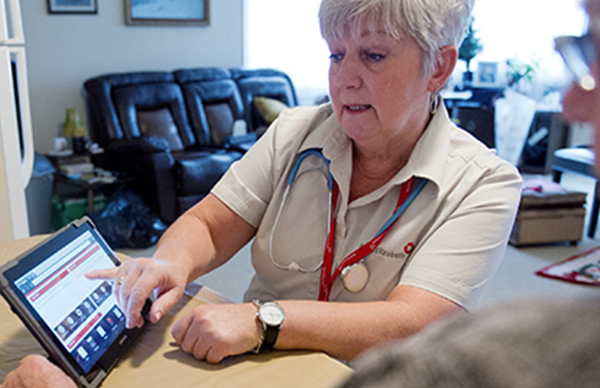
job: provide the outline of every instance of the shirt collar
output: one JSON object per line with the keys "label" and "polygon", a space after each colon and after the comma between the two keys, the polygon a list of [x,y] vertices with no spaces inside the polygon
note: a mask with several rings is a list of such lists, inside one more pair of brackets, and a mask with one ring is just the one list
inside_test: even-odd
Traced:
{"label": "shirt collar", "polygon": [[451,129],[455,126],[450,120],[446,109],[444,105],[440,104],[438,111],[433,117],[418,141],[405,167],[399,172],[395,178],[399,178],[401,182],[414,175],[414,176],[427,179],[440,187],[443,177],[448,157],[450,146],[450,139]]}
{"label": "shirt collar", "polygon": [[318,130],[312,131],[303,142],[297,154],[311,148],[318,148],[322,150],[323,154],[328,160],[332,161],[337,159],[351,147],[351,141],[346,134],[343,129],[339,124],[333,110],[333,106],[330,102],[320,108],[316,116],[321,116],[315,120],[318,126]]}
{"label": "shirt collar", "polygon": [[[390,188],[407,180],[412,176],[419,178],[424,178],[432,182],[439,188],[442,181],[450,145],[450,130],[454,126],[450,120],[444,104],[440,104],[438,111],[432,118],[417,143],[405,167],[387,184],[373,193],[378,197],[385,194]],[[340,185],[344,182],[349,182],[351,175],[352,151],[351,141],[337,121],[331,104],[322,106],[318,115],[323,115],[318,130],[309,134],[298,151],[300,153],[310,148],[320,148],[327,159],[331,161],[331,171]]]}

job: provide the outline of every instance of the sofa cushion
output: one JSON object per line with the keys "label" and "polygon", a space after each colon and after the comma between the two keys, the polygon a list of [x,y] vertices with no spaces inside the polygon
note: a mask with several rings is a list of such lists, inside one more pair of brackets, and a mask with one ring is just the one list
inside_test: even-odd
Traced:
{"label": "sofa cushion", "polygon": [[[236,84],[230,79],[201,79],[203,80],[186,83],[182,86],[188,109],[190,121],[192,127],[198,139],[202,139],[201,144],[210,144],[218,146],[225,146],[227,137],[231,136],[233,131],[233,120],[243,120],[243,105]],[[201,74],[196,74],[196,78],[199,78]]]}
{"label": "sofa cushion", "polygon": [[272,124],[282,111],[290,108],[286,104],[276,99],[265,97],[260,96],[256,96],[253,100],[254,105],[262,117],[268,125]]}
{"label": "sofa cushion", "polygon": [[93,141],[99,143],[101,147],[106,147],[109,142],[116,139],[123,139],[127,137],[123,131],[119,117],[116,113],[113,98],[113,92],[116,88],[129,85],[160,83],[174,83],[174,77],[172,73],[168,72],[132,72],[130,73],[110,74],[97,77],[87,80],[84,85],[86,92],[90,134]]}
{"label": "sofa cushion", "polygon": [[214,145],[221,146],[225,145],[227,143],[227,139],[233,134],[234,117],[230,107],[227,103],[218,103],[220,104],[206,105],[205,108],[206,116],[210,132],[211,140]]}
{"label": "sofa cushion", "polygon": [[161,108],[161,109],[150,111],[137,111],[136,114],[139,128],[141,133],[146,136],[154,136],[166,140],[171,150],[176,151],[182,150],[184,146],[178,133],[176,125],[168,108]]}
{"label": "sofa cushion", "polygon": [[123,133],[125,138],[139,137],[142,134],[138,126],[137,112],[142,111],[149,111],[164,108],[168,108],[175,124],[182,142],[185,148],[196,145],[196,139],[190,128],[186,109],[183,98],[183,94],[179,86],[174,83],[159,83],[153,84],[130,85],[113,88],[111,93],[114,104],[116,114],[121,124]]}
{"label": "sofa cushion", "polygon": [[208,193],[214,185],[222,176],[233,162],[241,158],[242,153],[222,150],[218,152],[206,152],[202,151],[190,152],[180,152],[174,153],[176,174],[177,188],[178,196],[185,196]]}

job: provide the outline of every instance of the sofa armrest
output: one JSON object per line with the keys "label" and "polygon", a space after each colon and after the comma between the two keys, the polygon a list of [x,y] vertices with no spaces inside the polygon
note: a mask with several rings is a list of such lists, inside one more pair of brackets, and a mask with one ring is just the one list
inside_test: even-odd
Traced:
{"label": "sofa armrest", "polygon": [[140,137],[140,138],[112,141],[106,148],[95,160],[98,165],[112,171],[118,171],[126,174],[135,180],[129,185],[142,196],[146,202],[159,216],[165,223],[172,223],[178,215],[177,198],[175,191],[174,169],[175,161],[166,141],[157,137]]}
{"label": "sofa armrest", "polygon": [[168,142],[161,138],[154,136],[142,136],[136,138],[115,140],[109,143],[106,148],[106,152],[109,154],[150,154],[164,152],[170,152],[170,148]]}
{"label": "sofa armrest", "polygon": [[257,134],[252,132],[241,135],[229,136],[226,141],[227,146],[228,145],[232,145],[233,146],[245,143],[255,143],[257,140]]}
{"label": "sofa armrest", "polygon": [[247,152],[257,141],[257,134],[252,132],[243,135],[231,136],[228,137],[225,143],[224,148],[228,150],[235,151],[239,152],[243,154]]}

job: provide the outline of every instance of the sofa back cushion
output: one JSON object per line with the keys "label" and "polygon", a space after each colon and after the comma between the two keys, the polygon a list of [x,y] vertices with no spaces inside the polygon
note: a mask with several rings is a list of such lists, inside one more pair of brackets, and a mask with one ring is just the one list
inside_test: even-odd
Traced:
{"label": "sofa back cushion", "polygon": [[[236,134],[243,121],[247,124],[241,132],[255,132],[267,124],[253,103],[256,96],[273,98],[290,107],[298,106],[297,99],[293,85],[286,74],[277,70],[265,69],[250,70],[244,69],[226,69],[213,67],[178,70],[174,72],[138,72],[104,75],[88,80],[85,84],[92,139],[103,146],[116,139],[128,139],[151,133],[164,134],[171,147],[178,148],[177,135],[185,150],[194,145],[205,146],[221,144],[228,136]],[[140,127],[140,120],[148,122],[147,113],[160,109],[159,118],[166,127],[160,130]],[[168,109],[173,124],[177,129],[176,134],[162,109]],[[225,105],[230,109],[228,113],[225,109]]]}
{"label": "sofa back cushion", "polygon": [[161,108],[156,110],[144,111],[138,110],[136,114],[138,126],[141,133],[146,136],[155,136],[166,140],[171,150],[176,151],[183,150],[184,146],[171,113],[168,108]]}
{"label": "sofa back cushion", "polygon": [[208,105],[205,107],[206,117],[210,131],[211,142],[216,145],[221,146],[225,145],[228,141],[229,138],[233,133],[234,118],[231,109],[227,103],[218,103],[216,104]]}
{"label": "sofa back cushion", "polygon": [[208,143],[218,146],[224,146],[230,141],[237,124],[243,119],[243,107],[237,86],[231,78],[229,71],[216,68],[199,69],[179,70],[174,73],[177,81],[181,83],[189,114],[191,126],[198,139],[204,139]]}
{"label": "sofa back cushion", "polygon": [[[122,127],[125,138],[134,138],[142,135],[139,125],[137,112],[142,111],[152,111],[165,108],[169,111],[176,126],[178,134],[185,148],[194,145],[196,142],[188,122],[187,114],[183,100],[183,95],[179,86],[174,83],[154,83],[150,84],[131,85],[114,88],[112,93],[114,105]],[[168,129],[162,130],[167,133]]]}

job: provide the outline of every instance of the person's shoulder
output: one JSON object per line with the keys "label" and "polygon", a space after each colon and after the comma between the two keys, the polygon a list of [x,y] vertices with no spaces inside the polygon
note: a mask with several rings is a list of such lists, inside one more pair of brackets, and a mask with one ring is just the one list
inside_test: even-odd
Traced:
{"label": "person's shoulder", "polygon": [[471,165],[475,168],[487,170],[503,170],[517,176],[519,175],[518,170],[511,163],[497,155],[496,149],[487,147],[483,142],[467,131],[453,124],[450,130],[450,157],[462,163]]}

